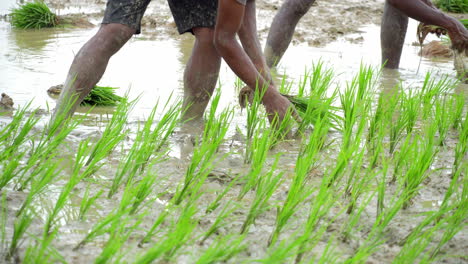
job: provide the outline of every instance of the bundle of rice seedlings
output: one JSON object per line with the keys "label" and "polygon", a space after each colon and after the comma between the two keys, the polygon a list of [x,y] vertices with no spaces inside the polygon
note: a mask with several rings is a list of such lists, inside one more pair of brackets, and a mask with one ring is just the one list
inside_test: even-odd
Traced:
{"label": "bundle of rice seedlings", "polygon": [[[81,103],[82,106],[114,106],[118,103],[122,101],[122,97],[115,94],[115,90],[118,88],[110,87],[95,86],[91,91],[84,99]],[[47,90],[48,94],[55,98],[61,93],[63,89],[63,85],[57,85],[51,87]]]}
{"label": "bundle of rice seedlings", "polygon": [[[318,98],[302,97],[294,95],[281,94],[285,97],[292,103],[296,110],[303,120],[307,120],[308,123],[314,124],[319,118],[322,119],[326,114],[330,118],[331,122],[330,126],[336,130],[340,130],[339,125],[343,117],[336,113],[341,109],[339,107],[335,107],[330,105],[327,98]],[[241,108],[245,108],[247,103],[251,104],[254,99],[254,92],[247,86],[246,86],[240,90],[238,99],[240,104]],[[309,109],[309,113],[314,116],[309,116],[306,118],[304,118],[307,112],[309,103],[313,109]]]}
{"label": "bundle of rice seedlings", "polygon": [[56,26],[57,22],[57,17],[49,8],[43,1],[37,0],[36,1],[23,4],[17,8],[12,9],[10,14],[11,18],[11,23],[13,27],[23,29],[37,29]]}
{"label": "bundle of rice seedlings", "polygon": [[437,7],[445,11],[456,13],[468,13],[468,2],[465,0],[438,0],[434,2],[434,3]]}
{"label": "bundle of rice seedlings", "polygon": [[95,86],[90,93],[86,96],[81,104],[81,105],[104,106],[114,106],[118,103],[122,101],[122,97],[115,94],[115,90],[118,88],[110,87]]}

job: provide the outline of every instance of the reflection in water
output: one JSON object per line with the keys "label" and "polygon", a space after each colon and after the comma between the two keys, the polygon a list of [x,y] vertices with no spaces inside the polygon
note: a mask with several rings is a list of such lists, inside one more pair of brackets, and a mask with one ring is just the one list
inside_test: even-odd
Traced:
{"label": "reflection in water", "polygon": [[9,36],[12,42],[15,42],[11,46],[18,51],[27,50],[31,50],[31,53],[38,52],[42,49],[48,44],[53,42],[55,40],[52,40],[58,36],[58,29],[50,29],[50,28],[38,30],[32,29],[14,29],[14,27],[11,31]]}

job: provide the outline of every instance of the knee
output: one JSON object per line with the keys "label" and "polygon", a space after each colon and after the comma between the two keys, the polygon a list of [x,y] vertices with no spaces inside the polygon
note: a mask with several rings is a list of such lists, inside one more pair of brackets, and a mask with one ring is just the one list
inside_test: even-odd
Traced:
{"label": "knee", "polygon": [[202,27],[204,28],[199,27],[197,28],[193,28],[193,32],[196,38],[196,40],[199,44],[207,46],[214,46],[214,29],[210,28]]}
{"label": "knee", "polygon": [[286,1],[282,8],[280,9],[284,10],[283,12],[287,13],[289,17],[296,18],[300,18],[303,16],[308,12],[315,0],[289,0],[291,1]]}
{"label": "knee", "polygon": [[94,37],[93,36],[92,42],[98,49],[102,49],[104,51],[116,52],[131,38],[136,31],[128,26],[120,24],[105,24],[101,26],[101,27]]}

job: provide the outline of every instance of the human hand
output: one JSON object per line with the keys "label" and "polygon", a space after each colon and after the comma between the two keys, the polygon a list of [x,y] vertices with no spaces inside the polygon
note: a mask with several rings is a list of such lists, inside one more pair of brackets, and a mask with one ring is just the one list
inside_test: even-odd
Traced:
{"label": "human hand", "polygon": [[461,53],[464,52],[467,56],[468,54],[468,31],[463,24],[459,22],[460,21],[454,19],[454,24],[453,28],[448,29],[448,34],[451,40],[452,44],[452,49],[453,49]]}

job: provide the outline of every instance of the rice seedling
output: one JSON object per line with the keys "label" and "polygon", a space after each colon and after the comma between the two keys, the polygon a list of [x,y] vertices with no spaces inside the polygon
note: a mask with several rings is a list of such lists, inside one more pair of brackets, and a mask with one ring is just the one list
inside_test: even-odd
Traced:
{"label": "rice seedling", "polygon": [[245,250],[246,247],[248,246],[244,240],[246,236],[242,235],[234,235],[230,235],[222,236],[218,236],[208,249],[205,250],[195,263],[200,264],[219,263],[228,261],[236,255]]}
{"label": "rice seedling", "polygon": [[13,9],[10,14],[11,18],[11,23],[13,27],[23,29],[37,29],[56,26],[58,21],[57,17],[49,8],[44,2],[40,0],[36,0],[36,1],[23,4],[17,8]]}
{"label": "rice seedling", "polygon": [[296,210],[299,205],[311,194],[312,189],[305,188],[307,177],[311,169],[314,167],[317,160],[317,156],[324,143],[326,134],[328,130],[328,125],[323,123],[319,120],[315,125],[315,128],[313,132],[310,136],[308,142],[304,148],[300,151],[296,161],[295,174],[289,188],[288,194],[282,206],[278,210],[276,218],[276,226],[269,240],[269,245],[274,244],[278,238],[280,233]]}
{"label": "rice seedling", "polygon": [[136,263],[151,263],[162,256],[166,261],[173,261],[173,258],[182,246],[189,241],[191,234],[196,226],[198,221],[195,220],[194,217],[198,209],[192,204],[187,204],[182,210],[181,214],[178,219],[169,230],[164,240],[157,243],[142,255],[136,259]]}
{"label": "rice seedling", "polygon": [[32,223],[32,222],[34,218],[34,214],[31,210],[26,210],[16,218],[14,224],[14,228],[8,252],[6,256],[5,257],[7,261],[9,260],[16,255],[16,254],[21,242],[21,240]]}
{"label": "rice seedling", "polygon": [[238,175],[225,187],[207,207],[205,211],[206,214],[210,213],[217,209],[221,203],[221,201],[225,196],[232,188],[232,187],[238,183],[240,175]]}
{"label": "rice seedling", "polygon": [[110,234],[109,238],[107,242],[103,248],[100,255],[95,259],[95,263],[98,264],[121,262],[118,259],[122,257],[118,255],[119,250],[121,250],[122,246],[126,243],[134,230],[138,228],[142,221],[142,217],[139,217],[136,222],[129,226],[127,225],[129,220],[124,218],[123,221],[117,222],[117,221],[112,223],[112,227],[110,229]]}
{"label": "rice seedling", "polygon": [[429,125],[425,139],[419,140],[419,136],[415,141],[412,146],[413,146],[411,152],[407,154],[412,155],[412,160],[406,173],[403,177],[404,179],[404,186],[402,196],[405,201],[403,208],[407,208],[412,198],[417,194],[419,187],[428,174],[427,172],[433,162],[436,155],[438,151],[434,145],[435,125]]}
{"label": "rice seedling", "polygon": [[138,183],[135,187],[130,187],[134,190],[130,193],[133,193],[133,202],[131,207],[130,214],[134,214],[138,212],[141,208],[145,201],[152,193],[154,189],[156,182],[159,178],[155,175],[151,173],[147,173]]}
{"label": "rice seedling", "polygon": [[251,204],[249,211],[240,231],[241,234],[248,232],[250,225],[254,223],[257,217],[268,209],[267,204],[269,200],[282,181],[281,180],[283,174],[282,172],[278,173],[275,172],[278,164],[279,158],[279,154],[275,159],[275,160],[268,172],[260,177],[256,186],[255,192],[255,196]]}
{"label": "rice seedling", "polygon": [[98,169],[97,163],[107,156],[115,147],[115,146],[125,138],[127,131],[125,130],[125,126],[129,111],[132,109],[136,101],[128,102],[129,101],[125,98],[118,106],[113,115],[111,119],[107,125],[100,139],[96,143],[93,149],[90,154],[88,159],[86,163],[87,169],[89,175]]}
{"label": "rice seedling", "polygon": [[[129,152],[124,160],[120,163],[107,197],[110,198],[116,193],[118,188],[124,181],[129,182],[133,179],[138,172],[142,173],[147,164],[154,153],[160,150],[174,130],[178,122],[180,102],[171,106],[158,123],[154,129],[152,129],[158,104],[153,108],[143,127],[137,131],[135,140]],[[158,157],[162,157],[166,152],[156,154]],[[167,104],[164,107],[166,110]]]}
{"label": "rice seedling", "polygon": [[6,242],[6,229],[8,218],[7,198],[7,192],[3,190],[1,199],[0,218],[0,228],[1,232],[0,243],[0,249],[5,252],[7,247]]}
{"label": "rice seedling", "polygon": [[468,111],[465,115],[464,121],[461,125],[461,127],[459,130],[459,140],[455,148],[455,153],[454,158],[453,169],[452,171],[454,172],[458,171],[459,167],[463,160],[466,156],[468,152]]}
{"label": "rice seedling", "polygon": [[[259,112],[261,104],[261,99],[263,96],[266,89],[258,90],[260,89],[255,89],[253,97],[252,103],[244,103],[246,108],[247,116],[247,121],[246,130],[247,128],[246,141],[245,154],[244,163],[249,165],[252,161],[252,158],[254,149],[252,145],[252,140],[254,133],[258,128],[262,117],[259,117]],[[248,100],[248,98],[242,98],[242,100]]]}
{"label": "rice seedling", "polygon": [[267,252],[267,256],[262,259],[257,260],[255,262],[268,264],[273,263],[291,263],[290,259],[294,257],[297,253],[297,251],[301,244],[301,240],[297,239],[290,239],[290,241],[283,240],[278,243],[277,246],[270,246]]}
{"label": "rice seedling", "polygon": [[438,136],[438,141],[437,145],[442,146],[444,145],[444,142],[452,123],[453,123],[452,120],[450,112],[446,110],[448,110],[447,104],[451,103],[446,101],[446,97],[444,97],[442,101],[437,100],[435,103],[434,112],[434,117],[436,124],[437,122]]}
{"label": "rice seedling", "polygon": [[20,216],[24,210],[28,207],[36,196],[42,193],[46,190],[48,186],[58,175],[61,170],[57,168],[59,163],[47,163],[37,169],[37,176],[33,178],[32,177],[30,190],[23,203],[19,210],[18,210],[16,216]]}
{"label": "rice seedling", "polygon": [[57,235],[58,231],[56,228],[55,230],[42,239],[36,239],[36,242],[34,246],[28,246],[25,253],[23,258],[22,263],[66,263],[65,259],[60,254],[52,245],[53,241]]}
{"label": "rice seedling", "polygon": [[80,220],[85,220],[87,212],[88,212],[91,207],[96,201],[103,193],[103,190],[98,191],[94,196],[89,197],[89,184],[88,187],[87,187],[83,197],[81,200],[78,218]]}
{"label": "rice seedling", "polygon": [[334,222],[341,212],[336,214],[333,218],[326,221],[320,226],[320,222],[328,213],[338,199],[338,195],[334,195],[335,190],[333,188],[330,184],[333,176],[333,171],[328,171],[323,177],[317,194],[310,202],[310,207],[306,222],[304,224],[304,228],[298,239],[300,242],[294,263],[301,263],[304,253],[311,250],[318,241],[319,241],[326,231],[328,226]]}
{"label": "rice seedling", "polygon": [[[261,129],[257,129],[256,133],[252,140],[251,149],[254,150],[251,157],[252,161],[251,168],[248,174],[247,174],[245,182],[240,191],[238,196],[238,200],[241,200],[247,193],[249,191],[256,188],[258,184],[260,176],[266,161],[268,153],[273,142],[273,131],[266,129],[265,131],[261,131]],[[260,123],[260,128],[266,128],[265,120],[261,120]]]}
{"label": "rice seedling", "polygon": [[185,197],[192,195],[196,197],[201,187],[214,166],[213,162],[216,157],[216,153],[219,146],[223,141],[233,116],[233,110],[228,108],[222,111],[217,119],[215,115],[220,96],[219,92],[214,97],[208,116],[208,120],[206,124],[201,143],[194,149],[191,161],[186,171],[184,181],[181,188],[179,186],[173,199],[176,205],[180,204]]}
{"label": "rice seedling", "polygon": [[212,235],[223,226],[227,224],[225,221],[229,215],[230,216],[237,208],[237,206],[233,205],[232,204],[232,203],[228,201],[226,205],[221,210],[213,223],[210,227],[205,233],[200,243],[202,244]]}

